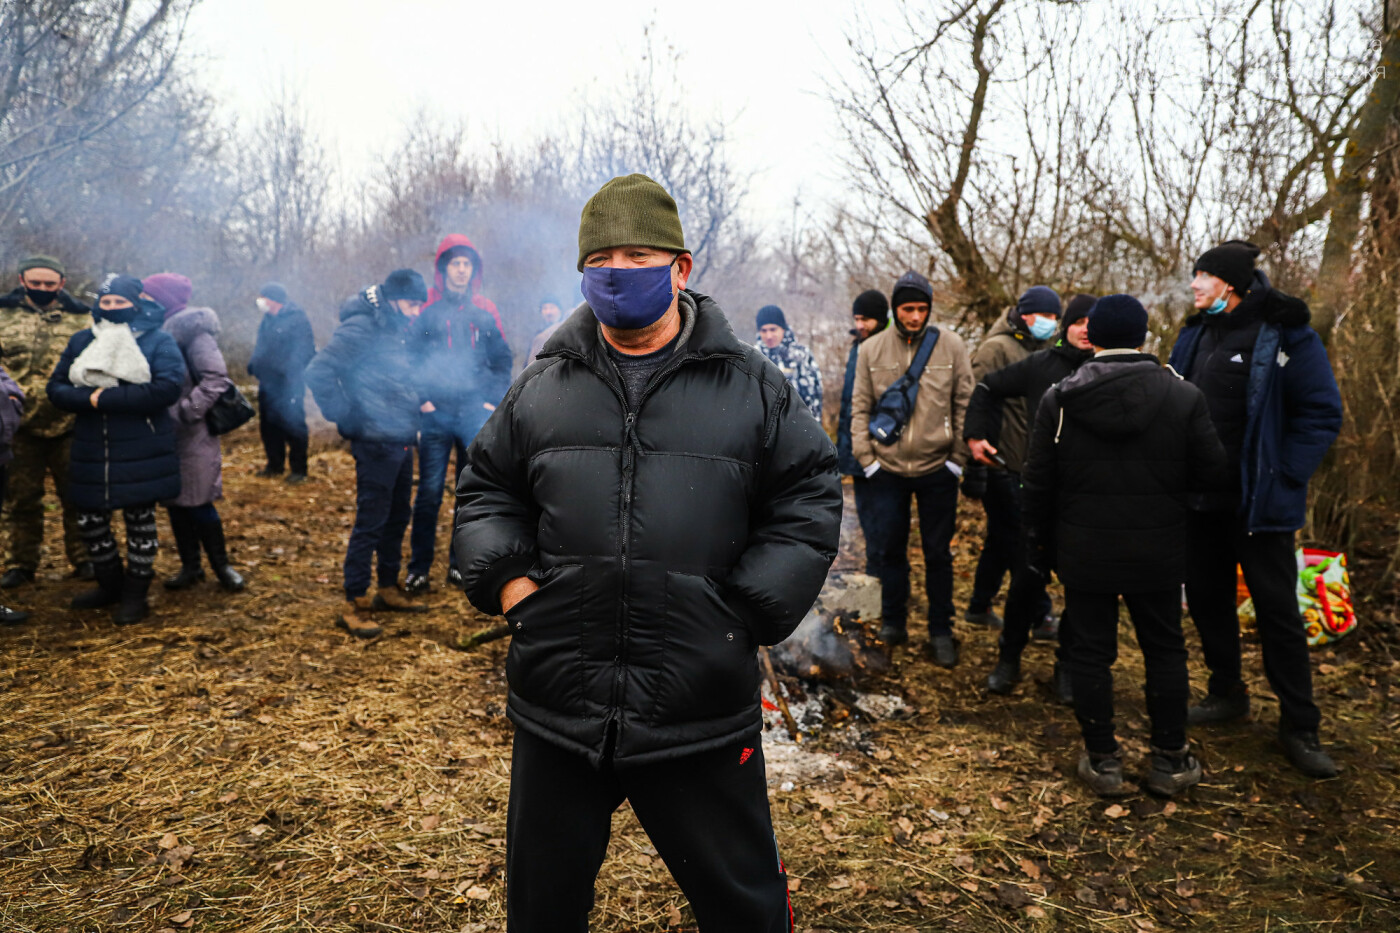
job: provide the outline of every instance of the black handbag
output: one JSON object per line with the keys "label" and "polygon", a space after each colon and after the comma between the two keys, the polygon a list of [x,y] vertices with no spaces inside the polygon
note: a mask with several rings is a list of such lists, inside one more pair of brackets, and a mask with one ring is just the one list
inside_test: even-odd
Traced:
{"label": "black handbag", "polygon": [[220,436],[228,433],[250,421],[256,415],[256,409],[235,385],[230,385],[215,402],[205,416],[206,424],[211,435]]}
{"label": "black handbag", "polygon": [[914,410],[919,386],[919,381],[939,337],[938,329],[930,326],[908,370],[887,388],[875,405],[868,426],[869,433],[875,441],[884,445],[891,445],[897,442]]}
{"label": "black handbag", "polygon": [[[229,433],[245,424],[255,416],[256,409],[235,385],[231,384],[215,401],[205,416],[206,425],[211,435],[219,436]],[[187,354],[185,360],[195,386],[203,379],[198,370],[191,366]]]}

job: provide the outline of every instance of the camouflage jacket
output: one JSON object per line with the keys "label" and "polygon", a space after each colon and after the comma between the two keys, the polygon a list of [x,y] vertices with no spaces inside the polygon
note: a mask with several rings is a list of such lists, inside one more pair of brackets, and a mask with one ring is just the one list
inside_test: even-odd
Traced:
{"label": "camouflage jacket", "polygon": [[17,289],[0,297],[0,362],[25,392],[26,399],[18,433],[41,437],[59,437],[73,430],[75,415],[60,411],[49,401],[45,387],[71,337],[91,324],[88,307],[75,300],[64,290],[46,310],[40,310],[28,300],[22,287]]}

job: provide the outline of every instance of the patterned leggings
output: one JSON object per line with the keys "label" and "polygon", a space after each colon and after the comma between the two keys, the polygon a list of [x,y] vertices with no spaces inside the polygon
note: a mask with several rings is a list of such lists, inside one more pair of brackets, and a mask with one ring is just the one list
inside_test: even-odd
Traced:
{"label": "patterned leggings", "polygon": [[[152,578],[154,574],[154,563],[158,545],[155,504],[125,507],[123,513],[127,542],[128,573],[135,578]],[[77,517],[79,533],[87,548],[89,556],[94,565],[119,560],[111,525],[112,511],[80,511]]]}

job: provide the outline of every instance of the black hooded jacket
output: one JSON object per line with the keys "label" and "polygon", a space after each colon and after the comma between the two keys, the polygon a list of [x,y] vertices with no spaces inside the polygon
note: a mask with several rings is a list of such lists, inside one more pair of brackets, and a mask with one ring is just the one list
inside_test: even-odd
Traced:
{"label": "black hooded jacket", "polygon": [[416,444],[420,421],[417,372],[409,351],[409,321],[381,296],[379,285],[369,287],[345,302],[340,311],[340,323],[329,344],[315,356],[305,371],[305,380],[324,416],[336,424],[340,433],[347,438],[367,441]]}
{"label": "black hooded jacket", "polygon": [[1188,495],[1222,485],[1226,477],[1226,456],[1211,421],[1204,395],[1150,355],[1136,352],[1095,357],[1044,395],[1034,422],[1023,482],[1023,518],[1029,540],[1032,567],[1053,566],[1065,586],[1100,593],[1156,592],[1182,584],[1186,574]]}
{"label": "black hooded jacket", "polygon": [[513,636],[506,667],[510,687],[508,713],[517,726],[599,763],[611,745],[618,766],[705,752],[760,730],[758,646],[777,643],[793,631],[818,594],[838,545],[842,493],[832,444],[777,367],[735,337],[721,310],[708,297],[685,291],[681,302],[692,332],[646,384],[633,411],[591,311],[583,305],[551,336],[538,360],[523,372],[471,446],[458,486],[455,543],[467,594],[478,610],[497,615],[501,586],[527,573],[541,588],[512,607],[507,616]]}
{"label": "black hooded jacket", "polygon": [[1004,400],[1025,398],[1027,412],[1037,412],[1042,398],[1051,386],[1068,376],[1093,355],[1092,351],[1076,349],[1062,337],[1054,346],[1036,352],[1024,359],[986,375],[974,390],[965,419],[963,435],[965,440],[979,439],[989,442],[999,448]]}

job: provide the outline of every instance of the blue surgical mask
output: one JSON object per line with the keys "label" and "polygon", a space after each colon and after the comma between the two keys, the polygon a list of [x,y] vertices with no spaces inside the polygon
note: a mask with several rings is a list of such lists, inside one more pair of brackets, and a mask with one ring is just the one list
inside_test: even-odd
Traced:
{"label": "blue surgical mask", "polygon": [[671,280],[671,269],[675,259],[670,265],[632,268],[584,267],[581,289],[583,295],[599,322],[609,327],[622,330],[636,330],[650,326],[661,318],[669,308],[674,298]]}
{"label": "blue surgical mask", "polygon": [[1058,324],[1057,319],[1036,315],[1029,326],[1030,335],[1037,340],[1046,340],[1056,332]]}
{"label": "blue surgical mask", "polygon": [[1206,314],[1216,315],[1226,311],[1227,305],[1224,292],[1222,292],[1221,296],[1217,297],[1211,305],[1204,309]]}

